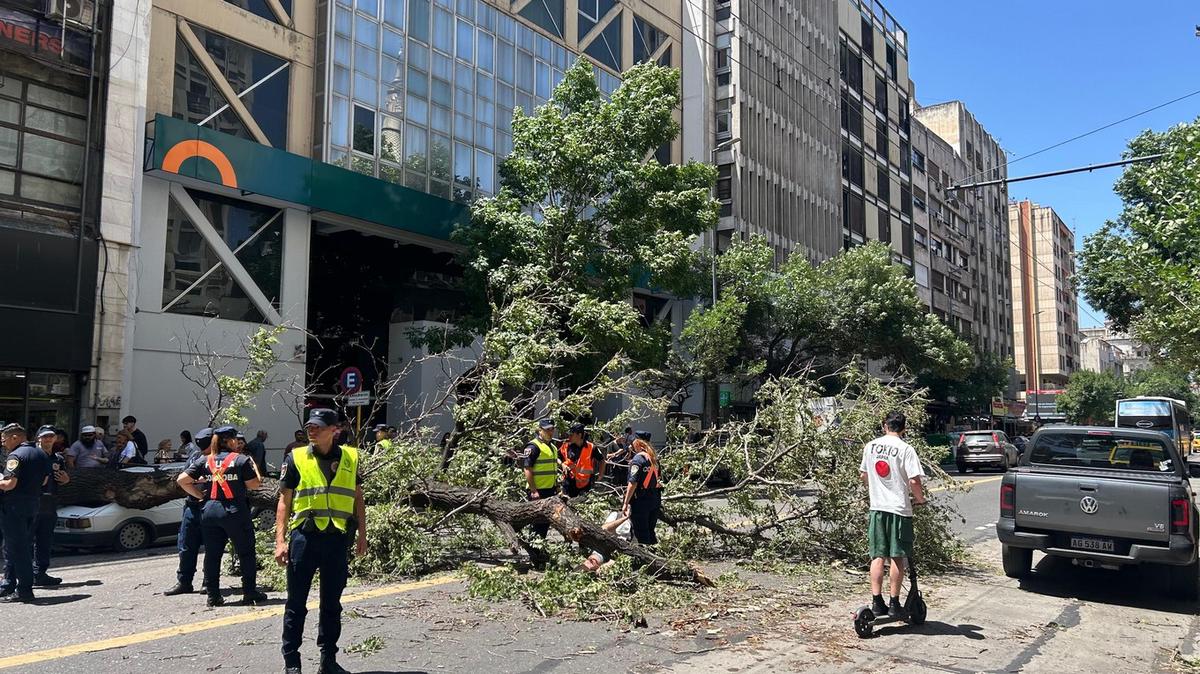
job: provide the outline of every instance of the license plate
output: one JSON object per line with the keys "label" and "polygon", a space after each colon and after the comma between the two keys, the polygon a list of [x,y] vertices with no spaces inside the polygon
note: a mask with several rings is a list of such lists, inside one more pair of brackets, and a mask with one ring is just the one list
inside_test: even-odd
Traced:
{"label": "license plate", "polygon": [[1081,537],[1071,537],[1070,544],[1072,548],[1104,552],[1114,552],[1114,541],[1107,539],[1101,539]]}

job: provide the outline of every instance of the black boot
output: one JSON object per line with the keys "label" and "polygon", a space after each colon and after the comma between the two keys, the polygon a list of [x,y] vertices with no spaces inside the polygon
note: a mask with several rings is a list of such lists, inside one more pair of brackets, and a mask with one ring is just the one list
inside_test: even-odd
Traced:
{"label": "black boot", "polygon": [[269,599],[268,595],[254,588],[252,588],[243,590],[243,594],[242,605],[249,606],[254,606],[259,605],[265,602]]}
{"label": "black boot", "polygon": [[224,606],[225,603],[222,595],[218,593],[214,594],[209,594],[207,598],[207,607],[211,608],[216,607]]}
{"label": "black boot", "polygon": [[877,617],[881,617],[887,615],[888,611],[888,604],[883,600],[882,595],[874,595],[873,597],[871,609],[872,613]]}
{"label": "black boot", "polygon": [[320,666],[318,670],[318,674],[351,674],[339,665],[332,655],[328,657],[323,657]]}
{"label": "black boot", "polygon": [[185,584],[181,582],[177,582],[173,587],[163,592],[163,596],[173,596],[185,594],[190,594],[194,592],[192,584]]}
{"label": "black boot", "polygon": [[34,587],[49,587],[56,586],[62,583],[62,578],[54,577],[44,573],[35,576],[34,581]]}
{"label": "black boot", "polygon": [[891,597],[890,603],[887,614],[890,618],[904,620],[908,618],[907,612],[901,604],[898,597]]}
{"label": "black boot", "polygon": [[302,674],[301,665],[297,664],[295,665],[285,665],[284,674]]}

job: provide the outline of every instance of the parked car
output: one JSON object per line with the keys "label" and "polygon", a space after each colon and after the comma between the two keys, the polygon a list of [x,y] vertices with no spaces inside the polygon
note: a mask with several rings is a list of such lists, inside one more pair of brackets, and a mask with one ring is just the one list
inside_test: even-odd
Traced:
{"label": "parked car", "polygon": [[1191,464],[1180,458],[1178,447],[1160,432],[1123,428],[1062,426],[1047,427],[1035,433],[1018,466],[1003,478],[1000,491],[1000,516],[996,528],[1001,545],[1004,574],[1017,579],[1030,573],[1033,550],[1068,559],[1081,566],[1114,569],[1131,564],[1156,564],[1165,567],[1172,594],[1188,600],[1200,598],[1200,559],[1197,555],[1198,528],[1196,507],[1189,477],[1200,476],[1200,464]]}
{"label": "parked car", "polygon": [[[170,541],[176,538],[181,523],[184,499],[180,498],[147,510],[125,508],[115,503],[65,506],[58,508],[54,542],[56,546],[83,548],[110,547],[118,551],[129,551],[141,549],[157,542]],[[138,466],[121,469],[126,472],[143,473],[163,469],[182,469],[186,464],[177,463],[152,466]]]}
{"label": "parked car", "polygon": [[993,430],[981,430],[979,431],[968,431],[961,434],[955,447],[955,462],[959,472],[964,473],[972,468],[991,467],[1005,471],[1019,461],[1020,451],[1008,439],[1004,432]]}

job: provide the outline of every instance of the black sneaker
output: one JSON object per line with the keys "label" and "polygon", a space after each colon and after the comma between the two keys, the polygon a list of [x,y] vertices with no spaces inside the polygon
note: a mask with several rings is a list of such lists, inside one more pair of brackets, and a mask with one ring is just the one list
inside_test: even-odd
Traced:
{"label": "black sneaker", "polygon": [[904,620],[908,618],[907,612],[900,603],[897,597],[892,597],[888,609],[887,614],[889,618]]}
{"label": "black sneaker", "polygon": [[163,592],[163,596],[173,596],[185,594],[190,594],[194,592],[193,586],[190,584],[186,584],[179,582],[171,588]]}
{"label": "black sneaker", "polygon": [[301,666],[297,664],[298,665],[285,665],[284,674],[301,674],[302,672]]}
{"label": "black sneaker", "polygon": [[0,599],[5,598],[15,593],[15,587],[4,587],[0,589]]}
{"label": "black sneaker", "polygon": [[250,590],[243,593],[242,605],[249,606],[253,606],[261,604],[265,602],[269,599],[268,595],[258,590]]}
{"label": "black sneaker", "polygon": [[876,617],[882,617],[888,613],[888,607],[881,596],[875,596],[872,601],[871,610]]}
{"label": "black sneaker", "polygon": [[342,667],[334,659],[327,659],[322,661],[317,674],[350,674],[350,672]]}
{"label": "black sneaker", "polygon": [[60,578],[51,576],[47,574],[40,574],[35,576],[34,581],[34,587],[51,587],[56,586],[62,583],[62,579]]}
{"label": "black sneaker", "polygon": [[207,597],[207,601],[206,603],[208,608],[224,606],[225,603],[222,595],[218,594],[211,594]]}

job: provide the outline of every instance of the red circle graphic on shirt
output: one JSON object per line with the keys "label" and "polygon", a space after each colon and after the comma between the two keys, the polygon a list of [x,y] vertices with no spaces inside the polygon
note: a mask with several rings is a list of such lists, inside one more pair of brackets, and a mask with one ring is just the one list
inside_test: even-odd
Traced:
{"label": "red circle graphic on shirt", "polygon": [[881,477],[885,478],[889,476],[891,471],[889,463],[885,461],[881,460],[875,463],[875,470],[877,474]]}

